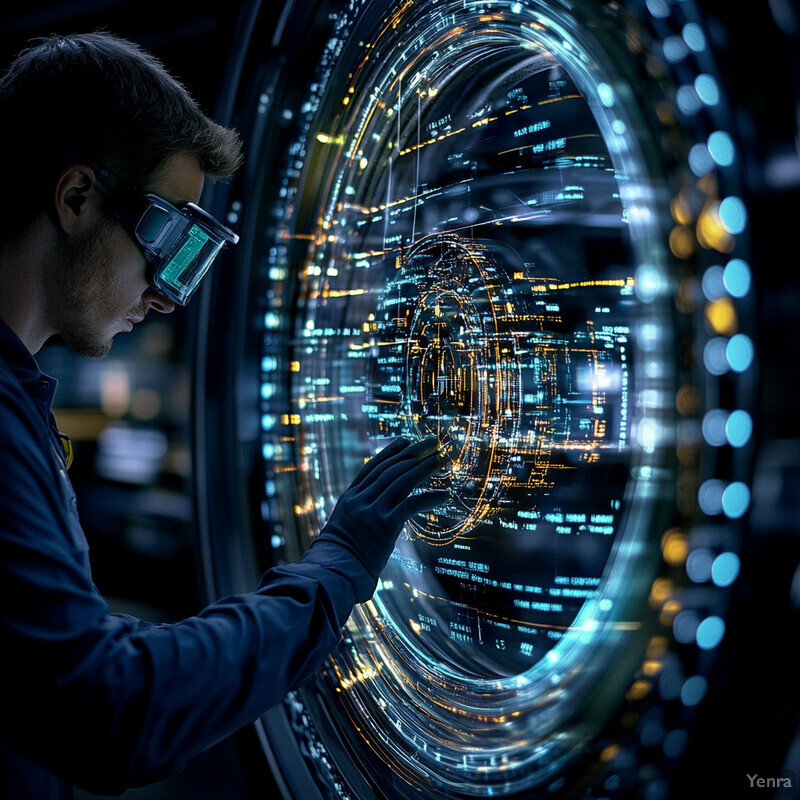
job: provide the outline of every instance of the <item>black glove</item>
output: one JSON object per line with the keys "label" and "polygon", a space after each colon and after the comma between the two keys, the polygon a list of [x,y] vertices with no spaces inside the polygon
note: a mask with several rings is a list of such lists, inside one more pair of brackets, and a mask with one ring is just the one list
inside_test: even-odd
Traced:
{"label": "black glove", "polygon": [[446,465],[447,457],[440,451],[437,438],[432,436],[412,444],[403,437],[390,443],[364,466],[350,486],[340,497],[327,523],[313,542],[332,541],[347,549],[361,564],[375,583],[389,558],[405,521],[415,514],[430,510],[448,499],[448,492],[434,491],[411,495],[414,489]]}

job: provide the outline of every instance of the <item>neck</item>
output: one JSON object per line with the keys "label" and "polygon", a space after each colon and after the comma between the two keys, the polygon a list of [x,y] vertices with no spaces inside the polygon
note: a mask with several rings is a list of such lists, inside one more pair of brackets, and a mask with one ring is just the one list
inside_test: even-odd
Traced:
{"label": "neck", "polygon": [[52,228],[41,217],[14,240],[0,243],[0,316],[19,337],[31,353],[35,354],[56,331],[49,318],[45,278],[51,250]]}

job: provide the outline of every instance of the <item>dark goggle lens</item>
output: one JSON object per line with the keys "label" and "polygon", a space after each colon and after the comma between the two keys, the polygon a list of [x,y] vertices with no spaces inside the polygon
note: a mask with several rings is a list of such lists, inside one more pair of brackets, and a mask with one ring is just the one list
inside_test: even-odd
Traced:
{"label": "dark goggle lens", "polygon": [[151,205],[142,216],[137,225],[136,232],[138,238],[144,243],[155,243],[163,233],[166,225],[170,222],[171,216],[167,210],[155,205]]}

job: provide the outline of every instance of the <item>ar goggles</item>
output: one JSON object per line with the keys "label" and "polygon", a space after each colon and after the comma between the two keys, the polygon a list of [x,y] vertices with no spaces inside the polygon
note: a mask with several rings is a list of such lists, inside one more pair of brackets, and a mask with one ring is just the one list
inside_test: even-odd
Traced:
{"label": "ar goggles", "polygon": [[114,203],[113,215],[141,247],[149,264],[148,281],[154,290],[182,306],[187,304],[216,257],[226,244],[236,244],[240,237],[194,203],[189,203],[180,209],[155,194],[144,192],[124,184],[121,180],[104,168],[84,159],[77,159],[93,168],[100,184]]}

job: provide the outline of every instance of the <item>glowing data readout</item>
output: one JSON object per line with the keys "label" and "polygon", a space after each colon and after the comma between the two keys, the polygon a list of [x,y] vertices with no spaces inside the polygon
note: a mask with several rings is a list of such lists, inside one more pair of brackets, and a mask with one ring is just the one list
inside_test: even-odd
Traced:
{"label": "glowing data readout", "polygon": [[306,101],[272,215],[277,222],[266,266],[270,276],[263,362],[263,447],[268,470],[264,511],[288,555],[307,546],[362,463],[395,436],[438,435],[453,460],[431,484],[450,493],[446,504],[406,525],[372,602],[356,610],[318,685],[355,725],[343,735],[360,737],[378,757],[364,768],[379,782],[383,766],[432,796],[509,794],[551,776],[603,719],[601,710],[579,725],[575,715],[602,694],[625,691],[611,668],[641,655],[642,616],[655,565],[643,540],[657,530],[670,474],[663,451],[670,435],[674,387],[666,257],[659,234],[657,182],[637,144],[635,112],[617,97],[621,84],[586,27],[561,17],[556,4],[501,2],[485,4],[458,1],[426,9],[405,3],[390,14],[367,3],[331,17],[333,30]]}

